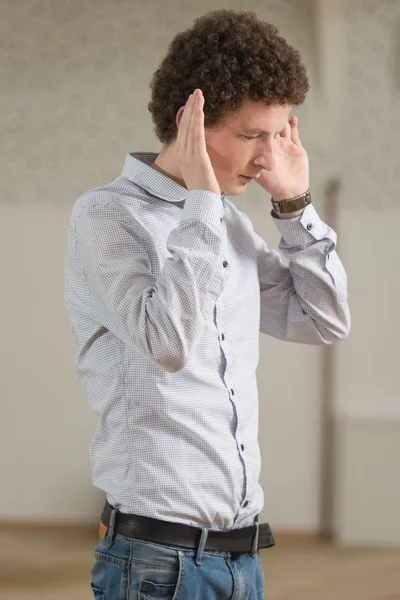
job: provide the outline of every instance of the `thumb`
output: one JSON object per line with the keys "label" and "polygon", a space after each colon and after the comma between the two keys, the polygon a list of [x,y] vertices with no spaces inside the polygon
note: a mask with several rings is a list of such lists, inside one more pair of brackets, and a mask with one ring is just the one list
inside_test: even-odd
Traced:
{"label": "thumb", "polygon": [[291,139],[294,144],[299,145],[301,146],[301,142],[299,137],[298,126],[298,117],[294,116],[292,116],[289,122],[291,127]]}

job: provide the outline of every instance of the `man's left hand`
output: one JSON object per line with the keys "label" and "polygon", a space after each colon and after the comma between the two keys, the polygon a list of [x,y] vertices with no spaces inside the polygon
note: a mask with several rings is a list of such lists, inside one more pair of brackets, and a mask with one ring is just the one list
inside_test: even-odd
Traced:
{"label": "man's left hand", "polygon": [[284,129],[279,136],[274,141],[275,153],[275,164],[274,169],[270,171],[264,170],[256,181],[264,189],[271,194],[272,198],[276,201],[294,197],[304,193],[309,189],[309,165],[308,156],[300,141],[298,130],[298,117],[292,116],[287,122]]}

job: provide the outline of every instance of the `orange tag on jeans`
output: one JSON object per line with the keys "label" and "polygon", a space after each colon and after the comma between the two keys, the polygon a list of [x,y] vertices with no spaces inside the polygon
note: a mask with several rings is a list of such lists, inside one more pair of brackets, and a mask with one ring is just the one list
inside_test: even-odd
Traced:
{"label": "orange tag on jeans", "polygon": [[99,534],[100,538],[102,538],[104,541],[106,538],[106,537],[108,529],[100,520]]}

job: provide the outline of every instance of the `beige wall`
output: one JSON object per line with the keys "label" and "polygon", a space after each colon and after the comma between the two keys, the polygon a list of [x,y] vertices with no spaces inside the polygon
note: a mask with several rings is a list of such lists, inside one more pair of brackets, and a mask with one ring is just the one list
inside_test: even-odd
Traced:
{"label": "beige wall", "polygon": [[[66,239],[71,206],[82,192],[110,181],[119,174],[127,151],[160,150],[147,109],[150,79],[175,32],[190,26],[194,18],[217,7],[254,10],[261,17],[277,24],[287,39],[302,51],[313,86],[306,104],[298,110],[301,137],[310,155],[314,203],[324,216],[323,187],[332,175],[343,180],[338,251],[348,271],[353,322],[352,336],[337,346],[336,399],[337,415],[367,408],[391,415],[398,410],[399,371],[396,358],[399,335],[397,243],[400,219],[398,151],[400,126],[398,62],[396,71],[396,25],[400,16],[399,2],[350,0],[339,15],[329,13],[329,3],[294,0],[237,2],[170,2],[166,11],[165,2],[88,0],[63,3],[2,0],[0,34],[5,45],[1,63],[0,116],[3,136],[0,146],[0,256],[2,277],[1,324],[1,392],[2,404],[0,470],[3,485],[0,500],[0,519],[96,520],[104,496],[90,485],[89,442],[96,423],[80,390],[74,371],[75,350],[63,298]],[[261,479],[265,494],[265,507],[261,519],[278,528],[318,530],[320,507],[322,348],[287,344],[262,335],[259,371],[260,417],[259,439],[263,463]],[[253,220],[256,230],[275,248],[280,240],[269,216],[269,197],[253,184],[247,194],[234,200]],[[336,37],[318,36],[316,28],[339,31],[343,60],[332,61]],[[325,11],[313,11],[319,3]]]}

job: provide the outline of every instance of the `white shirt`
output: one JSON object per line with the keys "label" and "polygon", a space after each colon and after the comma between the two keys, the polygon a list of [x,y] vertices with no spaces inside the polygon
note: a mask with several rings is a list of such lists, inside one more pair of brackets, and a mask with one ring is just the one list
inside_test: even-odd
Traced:
{"label": "white shirt", "polygon": [[258,441],[258,400],[256,374],[259,355],[259,330],[282,340],[311,344],[329,344],[347,336],[350,326],[346,274],[335,250],[336,233],[319,218],[312,204],[298,218],[274,220],[281,233],[280,251],[291,261],[287,268],[276,250],[269,250],[265,242],[254,232],[251,222],[227,197],[201,190],[189,191],[151,167],[158,154],[136,153],[127,156],[121,176],[110,184],[82,194],[72,209],[65,269],[66,280],[65,297],[77,350],[76,368],[82,390],[98,418],[98,426],[91,443],[90,454],[94,485],[105,491],[109,502],[121,511],[217,530],[229,530],[252,525],[264,502],[263,490],[259,484],[260,456]]}

